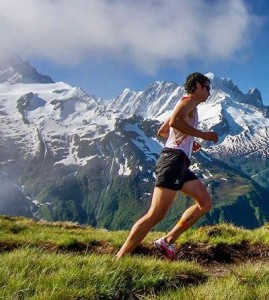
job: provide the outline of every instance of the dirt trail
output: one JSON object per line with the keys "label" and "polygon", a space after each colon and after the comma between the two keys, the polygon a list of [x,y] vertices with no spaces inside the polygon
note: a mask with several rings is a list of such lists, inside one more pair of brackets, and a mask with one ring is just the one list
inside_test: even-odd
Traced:
{"label": "dirt trail", "polygon": [[[254,263],[261,262],[269,264],[269,245],[253,245],[246,243],[238,245],[226,245],[228,244],[217,245],[198,243],[187,243],[183,245],[178,245],[177,250],[177,259],[179,260],[192,261],[199,264],[206,269],[209,275],[218,276],[222,276],[231,271],[234,265],[239,265],[245,263]],[[135,250],[134,254],[142,254],[148,256],[152,256],[161,257],[157,250],[153,247],[140,246]]]}

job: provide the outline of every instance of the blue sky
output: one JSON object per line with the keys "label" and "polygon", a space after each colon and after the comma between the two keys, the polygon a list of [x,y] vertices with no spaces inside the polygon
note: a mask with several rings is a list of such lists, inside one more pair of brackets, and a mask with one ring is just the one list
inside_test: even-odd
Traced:
{"label": "blue sky", "polygon": [[50,75],[55,81],[64,81],[72,85],[81,87],[90,94],[105,98],[114,98],[126,87],[137,90],[143,90],[149,84],[156,80],[174,81],[182,85],[187,74],[197,71],[204,73],[212,72],[219,76],[229,78],[245,93],[252,87],[256,87],[261,91],[264,104],[269,105],[269,57],[268,53],[269,39],[269,2],[265,0],[149,0],[52,0],[48,1],[36,0],[0,0],[0,17],[1,21],[0,36],[1,40],[0,51],[0,58],[12,54],[19,54],[44,74]]}

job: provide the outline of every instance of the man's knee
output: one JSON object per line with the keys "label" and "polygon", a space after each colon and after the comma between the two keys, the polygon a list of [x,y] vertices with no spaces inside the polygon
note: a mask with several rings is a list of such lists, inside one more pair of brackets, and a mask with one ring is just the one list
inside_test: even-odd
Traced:
{"label": "man's knee", "polygon": [[198,205],[200,210],[205,214],[211,210],[212,208],[212,201],[210,197],[205,199],[204,199],[201,204]]}
{"label": "man's knee", "polygon": [[164,210],[160,210],[160,211],[152,213],[153,212],[148,212],[146,216],[148,220],[150,220],[151,221],[153,225],[155,225],[161,221],[164,217],[166,213],[166,211]]}

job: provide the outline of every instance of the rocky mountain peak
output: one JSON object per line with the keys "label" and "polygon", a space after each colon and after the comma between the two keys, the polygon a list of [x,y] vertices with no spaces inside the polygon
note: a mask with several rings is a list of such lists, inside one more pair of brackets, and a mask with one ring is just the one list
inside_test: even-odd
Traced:
{"label": "rocky mountain peak", "polygon": [[260,91],[256,88],[252,88],[248,90],[247,97],[251,105],[252,104],[258,106],[263,106],[262,96],[261,95]]}
{"label": "rocky mountain peak", "polygon": [[[225,93],[230,96],[228,97],[231,99],[238,102],[253,105],[257,107],[262,107],[263,105],[262,97],[260,91],[256,88],[250,88],[248,92],[245,94],[239,89],[237,85],[233,83],[233,81],[229,78],[220,77],[212,73],[208,73],[204,75],[206,76],[210,79],[212,87],[212,89],[216,91],[216,92],[220,91]],[[221,96],[220,99],[222,98]]]}
{"label": "rocky mountain peak", "polygon": [[54,81],[49,76],[40,74],[33,66],[31,66],[29,62],[25,61],[24,61],[20,58],[16,57],[12,57],[1,61],[0,64],[0,83],[7,83],[11,84],[24,83],[44,83],[42,84],[54,83]]}

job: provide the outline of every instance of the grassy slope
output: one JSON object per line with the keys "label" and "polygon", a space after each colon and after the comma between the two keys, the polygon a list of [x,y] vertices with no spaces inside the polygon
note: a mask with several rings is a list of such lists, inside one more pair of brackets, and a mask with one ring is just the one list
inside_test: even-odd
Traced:
{"label": "grassy slope", "polygon": [[[165,261],[157,257],[152,246],[152,241],[163,233],[151,232],[140,247],[140,252],[148,255],[136,255],[125,258],[117,262],[113,260],[113,255],[123,242],[128,233],[123,231],[113,232],[85,227],[72,223],[58,223],[36,222],[30,219],[0,216],[0,299],[137,299],[141,296],[151,298],[166,299],[265,299],[269,296],[268,286],[269,280],[269,268],[267,264],[268,257],[254,264],[250,262],[245,263],[239,267],[231,264],[225,264],[226,271],[224,276],[216,277],[214,272],[208,272],[211,266],[210,262],[206,267],[194,262],[180,261],[173,262]],[[254,230],[247,230],[227,224],[204,227],[187,231],[178,241],[178,248],[188,247],[190,253],[193,249],[193,245],[203,245],[202,252],[203,254],[213,247],[224,248],[228,246],[250,245],[254,247],[269,246],[268,225]]]}

